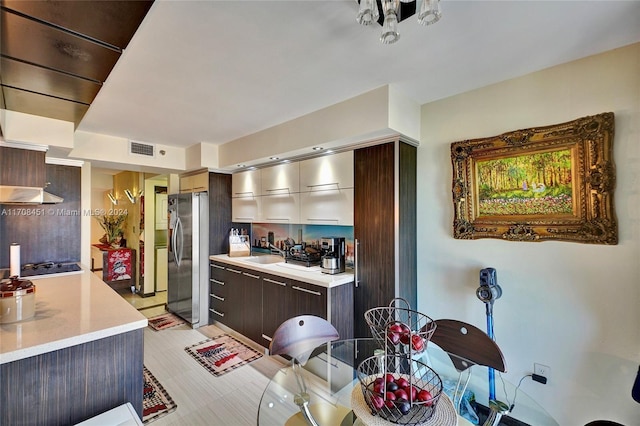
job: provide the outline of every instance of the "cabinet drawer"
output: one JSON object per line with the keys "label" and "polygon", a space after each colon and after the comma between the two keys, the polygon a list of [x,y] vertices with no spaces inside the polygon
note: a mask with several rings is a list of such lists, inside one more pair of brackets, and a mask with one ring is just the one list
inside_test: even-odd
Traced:
{"label": "cabinet drawer", "polygon": [[226,279],[226,269],[224,265],[219,263],[211,262],[210,263],[210,278],[220,281],[224,282]]}
{"label": "cabinet drawer", "polygon": [[210,293],[210,309],[213,309],[221,313],[222,313],[226,312],[227,308],[227,306],[225,302],[226,301],[226,297],[218,295],[219,294]]}

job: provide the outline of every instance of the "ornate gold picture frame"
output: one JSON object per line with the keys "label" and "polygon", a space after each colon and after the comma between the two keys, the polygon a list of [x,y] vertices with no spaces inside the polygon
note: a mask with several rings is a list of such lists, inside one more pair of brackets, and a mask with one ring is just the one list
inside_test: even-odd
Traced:
{"label": "ornate gold picture frame", "polygon": [[613,198],[615,183],[615,168],[613,160],[614,113],[609,112],[585,117],[565,123],[542,127],[519,130],[492,137],[451,143],[451,156],[453,168],[452,187],[454,211],[453,235],[458,239],[497,238],[512,241],[543,241],[548,240],[615,245],[618,241],[617,226]]}

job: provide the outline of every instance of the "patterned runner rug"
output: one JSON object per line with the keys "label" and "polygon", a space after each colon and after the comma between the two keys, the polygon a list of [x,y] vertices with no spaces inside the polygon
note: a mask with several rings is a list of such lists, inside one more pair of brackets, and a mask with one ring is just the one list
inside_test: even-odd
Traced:
{"label": "patterned runner rug", "polygon": [[177,406],[165,389],[145,366],[143,370],[144,380],[143,409],[143,417],[142,421],[146,424],[174,411],[177,407]]}
{"label": "patterned runner rug", "polygon": [[165,314],[159,315],[148,319],[148,325],[153,329],[157,331],[163,330],[169,328],[187,323],[184,320],[174,314],[170,313]]}
{"label": "patterned runner rug", "polygon": [[218,336],[185,348],[185,351],[204,367],[217,377],[240,367],[261,357],[261,353],[245,345],[230,335],[223,334]]}

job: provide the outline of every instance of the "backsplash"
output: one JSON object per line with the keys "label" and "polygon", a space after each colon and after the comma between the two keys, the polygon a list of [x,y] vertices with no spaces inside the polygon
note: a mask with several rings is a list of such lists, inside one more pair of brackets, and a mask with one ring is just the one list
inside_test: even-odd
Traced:
{"label": "backsplash", "polygon": [[284,241],[288,238],[292,238],[297,244],[303,241],[308,245],[319,248],[321,239],[325,237],[344,237],[346,244],[346,264],[352,267],[354,256],[354,233],[353,226],[323,225],[284,224],[268,223],[234,223],[233,227],[239,229],[244,229],[250,237],[252,249],[252,253],[270,253],[269,242],[280,249],[284,249]]}

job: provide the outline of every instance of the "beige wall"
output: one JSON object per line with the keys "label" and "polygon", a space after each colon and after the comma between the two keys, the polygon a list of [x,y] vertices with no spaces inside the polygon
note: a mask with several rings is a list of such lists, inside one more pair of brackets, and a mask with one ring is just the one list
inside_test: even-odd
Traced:
{"label": "beige wall", "polygon": [[[484,306],[475,296],[480,268],[495,267],[504,293],[494,306],[495,335],[507,358],[508,372],[504,377],[515,384],[524,375],[532,372],[534,361],[550,366],[550,379],[546,386],[525,379],[521,388],[542,403],[561,425],[583,425],[593,419],[610,419],[629,425],[640,425],[640,406],[631,399],[630,393],[640,360],[640,43],[438,101],[422,106],[422,143],[418,150],[418,291],[419,309],[436,318],[459,318],[486,330]],[[591,245],[563,242],[521,243],[493,239],[466,241],[452,239],[452,221],[450,144],[459,140],[492,136],[511,130],[559,123],[611,110],[616,114],[614,155],[617,171],[615,198],[620,237],[618,246]]]}

